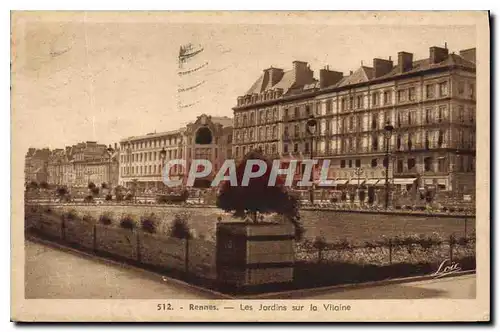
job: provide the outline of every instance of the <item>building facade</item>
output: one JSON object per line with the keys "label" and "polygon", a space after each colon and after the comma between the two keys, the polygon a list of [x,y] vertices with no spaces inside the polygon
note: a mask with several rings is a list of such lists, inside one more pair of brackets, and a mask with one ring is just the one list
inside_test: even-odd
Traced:
{"label": "building facade", "polygon": [[48,182],[48,163],[50,155],[50,149],[40,149],[30,148],[25,156],[25,166],[24,170],[26,183],[33,181],[39,183]]}
{"label": "building facade", "polygon": [[[315,79],[312,71],[306,63],[295,60],[292,71],[275,68],[267,69],[244,96],[238,97],[234,113],[234,138],[233,151],[236,158],[240,158],[257,146],[274,159],[280,158],[285,165],[289,159],[309,159],[312,148],[315,160],[330,159],[329,178],[336,180],[336,189],[350,193],[364,191],[362,201],[380,200],[380,191],[385,189],[385,160],[386,149],[385,126],[388,122],[394,127],[389,142],[389,176],[392,192],[402,196],[415,197],[440,193],[442,197],[453,195],[473,194],[475,189],[475,118],[476,112],[475,49],[462,50],[459,54],[450,54],[447,48],[430,47],[428,58],[414,61],[412,53],[398,52],[397,64],[390,59],[373,59],[373,67],[363,66],[346,76],[327,67],[319,71],[319,79]],[[312,116],[318,123],[312,135],[308,130],[307,121]],[[304,167],[297,167],[297,179],[301,178]]]}
{"label": "building facade", "polygon": [[129,189],[135,182],[139,190],[146,192],[155,192],[164,190],[162,171],[169,160],[182,159],[186,161],[186,167],[175,165],[170,169],[170,179],[187,181],[187,169],[190,169],[192,159],[201,159],[210,160],[213,166],[211,174],[195,183],[195,186],[206,187],[223,164],[224,160],[231,157],[232,131],[233,119],[226,117],[213,117],[203,114],[193,122],[180,129],[161,133],[151,133],[146,135],[130,137],[120,140],[120,147],[121,152],[119,172],[120,176],[119,183]]}
{"label": "building facade", "polygon": [[116,143],[114,147],[108,146],[92,141],[88,141],[79,143],[75,145],[66,147],[65,149],[56,149],[51,151],[48,163],[48,183],[58,185],[64,185],[70,187],[87,187],[90,182],[92,182],[99,186],[104,182],[114,188],[118,183],[118,161],[120,152]]}

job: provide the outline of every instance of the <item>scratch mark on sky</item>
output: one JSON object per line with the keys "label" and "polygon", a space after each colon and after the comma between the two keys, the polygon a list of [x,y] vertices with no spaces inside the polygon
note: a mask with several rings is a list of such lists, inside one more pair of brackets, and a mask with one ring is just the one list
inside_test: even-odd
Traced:
{"label": "scratch mark on sky", "polygon": [[94,141],[96,136],[95,129],[95,116],[94,107],[95,101],[94,103],[93,83],[93,79],[90,66],[89,58],[88,45],[87,24],[86,19],[87,21],[87,14],[85,11],[83,20],[84,22],[83,27],[84,31],[85,49],[85,56],[88,75],[88,89],[90,105],[90,108],[92,116],[93,136]]}

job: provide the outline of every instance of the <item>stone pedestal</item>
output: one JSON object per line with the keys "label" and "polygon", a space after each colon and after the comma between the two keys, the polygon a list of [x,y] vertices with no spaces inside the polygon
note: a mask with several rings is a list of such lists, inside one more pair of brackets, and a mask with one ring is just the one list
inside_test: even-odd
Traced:
{"label": "stone pedestal", "polygon": [[294,236],[295,232],[293,224],[261,223],[235,222],[223,222],[217,224],[217,255],[216,260],[218,281],[230,287],[243,287],[279,283],[291,282],[293,278],[294,250]]}

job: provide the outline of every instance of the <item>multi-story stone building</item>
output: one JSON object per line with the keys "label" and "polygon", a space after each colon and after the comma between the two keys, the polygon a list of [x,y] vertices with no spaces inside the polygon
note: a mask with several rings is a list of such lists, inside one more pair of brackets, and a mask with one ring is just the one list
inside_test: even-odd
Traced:
{"label": "multi-story stone building", "polygon": [[[409,52],[399,52],[396,64],[390,59],[373,59],[373,67],[363,66],[346,76],[327,67],[319,71],[319,79],[315,79],[312,71],[305,62],[295,61],[291,70],[287,71],[277,68],[266,69],[244,96],[238,97],[234,112],[234,134],[233,151],[236,158],[240,158],[249,150],[259,147],[269,156],[282,159],[285,164],[290,159],[309,159],[312,144],[314,156],[321,164],[323,159],[330,160],[329,178],[336,180],[337,188],[349,192],[362,188],[367,190],[366,201],[374,201],[385,185],[385,148],[384,127],[387,122],[394,126],[389,147],[390,152],[389,175],[392,190],[416,197],[423,193],[462,194],[475,192],[475,116],[476,112],[475,75],[475,49],[461,50],[459,54],[449,53],[448,48],[430,47],[428,58],[417,60]],[[312,138],[307,129],[307,119],[312,116],[316,119],[317,126]],[[297,179],[301,178],[303,167],[297,167]]]}
{"label": "multi-story stone building", "polygon": [[[189,169],[193,159],[201,159],[210,160],[213,166],[212,173],[205,178],[195,182],[195,186],[206,187],[220,168],[226,158],[231,158],[232,130],[233,119],[226,117],[213,117],[203,114],[197,118],[195,122],[188,124],[184,127],[177,130],[125,138],[120,141],[120,176],[119,183],[130,188],[135,181],[139,190],[156,191],[164,188],[162,171],[166,162],[175,159],[182,159],[186,161],[187,170]],[[180,165],[174,165],[170,170],[170,179],[186,181],[187,177],[186,169]]]}
{"label": "multi-story stone building", "polygon": [[48,180],[49,184],[64,185],[71,187],[86,187],[91,181],[98,186],[105,183],[113,187],[117,185],[118,181],[118,165],[119,151],[116,144],[114,148],[91,141],[87,141],[61,149],[56,149],[51,152],[48,163]]}
{"label": "multi-story stone building", "polygon": [[65,170],[68,170],[64,166],[69,160],[68,156],[65,149],[55,149],[50,152],[47,169],[48,173],[48,182],[52,184],[59,185],[67,184],[65,181]]}
{"label": "multi-story stone building", "polygon": [[48,178],[48,162],[50,155],[50,149],[40,149],[30,148],[25,156],[25,166],[24,170],[25,176],[25,182],[27,183],[32,181],[40,183],[43,182],[47,182]]}

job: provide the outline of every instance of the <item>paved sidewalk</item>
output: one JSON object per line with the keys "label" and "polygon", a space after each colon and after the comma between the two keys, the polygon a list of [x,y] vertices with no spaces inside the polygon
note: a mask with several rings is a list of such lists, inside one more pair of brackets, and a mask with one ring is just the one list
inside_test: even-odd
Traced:
{"label": "paved sidewalk", "polygon": [[42,244],[26,240],[25,247],[25,295],[27,299],[41,298],[46,299],[215,299],[220,298],[218,294],[207,291],[203,291],[168,278],[164,278],[160,275],[118,263],[111,262],[107,263],[79,253],[61,250]]}
{"label": "paved sidewalk", "polygon": [[372,285],[364,287],[362,286],[350,288],[334,288],[330,290],[307,290],[278,294],[269,294],[269,296],[259,296],[260,299],[268,298],[279,299],[316,299],[320,300],[335,299],[429,299],[433,298],[458,299],[474,299],[476,296],[476,274],[467,274],[454,277],[452,276],[444,278],[398,283],[394,283],[382,285]]}
{"label": "paved sidewalk", "polygon": [[[133,267],[110,261],[105,261],[73,251],[60,250],[51,246],[26,240],[26,273],[25,284],[26,298],[67,299],[223,299],[222,295],[161,276],[157,274]],[[471,299],[476,297],[476,274],[468,274],[460,276],[409,282],[349,288],[335,288],[328,290],[308,290],[279,293],[254,297],[262,299],[268,298],[275,299],[422,299],[430,298]]]}

